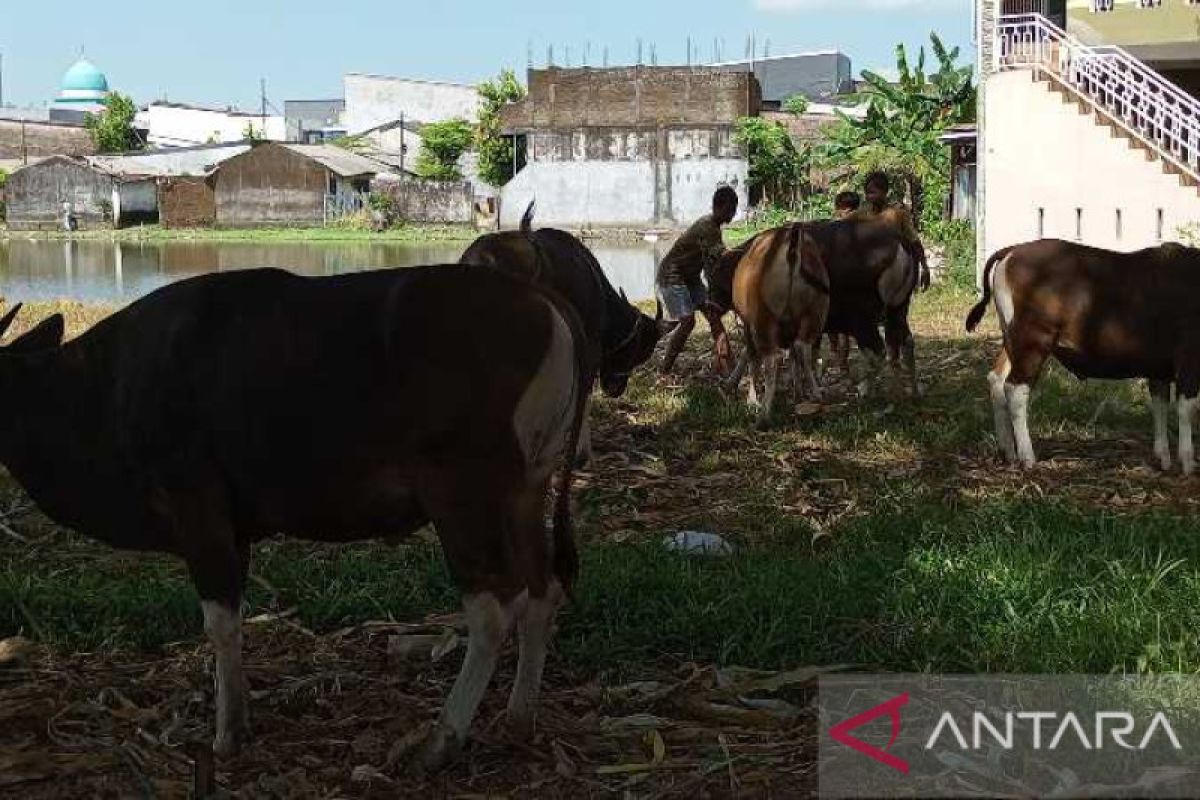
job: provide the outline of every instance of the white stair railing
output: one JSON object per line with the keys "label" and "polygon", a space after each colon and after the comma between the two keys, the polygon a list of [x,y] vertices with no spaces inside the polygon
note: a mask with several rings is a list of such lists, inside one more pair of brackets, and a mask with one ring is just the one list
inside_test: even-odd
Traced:
{"label": "white stair railing", "polygon": [[1000,17],[996,70],[1031,69],[1047,73],[1106,116],[1168,163],[1200,183],[1200,102],[1119,46],[1087,46],[1039,14],[1021,14]]}

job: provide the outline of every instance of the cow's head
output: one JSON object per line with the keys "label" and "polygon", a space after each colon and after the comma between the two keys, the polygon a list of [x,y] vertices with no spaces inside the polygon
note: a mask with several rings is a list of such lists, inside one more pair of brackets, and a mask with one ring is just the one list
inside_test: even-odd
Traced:
{"label": "cow's head", "polygon": [[600,365],[599,380],[602,391],[609,397],[620,397],[626,390],[630,374],[638,367],[650,359],[660,338],[669,330],[670,324],[664,323],[661,303],[657,304],[656,316],[652,318],[630,305],[622,289],[620,296],[629,310],[631,322],[625,337],[610,348],[605,348]]}
{"label": "cow's head", "polygon": [[[6,356],[27,354],[56,349],[61,345],[65,330],[65,323],[62,314],[56,313],[43,320],[31,329],[4,346],[0,347],[0,364]],[[18,303],[0,319],[0,341],[12,325],[24,304]]]}

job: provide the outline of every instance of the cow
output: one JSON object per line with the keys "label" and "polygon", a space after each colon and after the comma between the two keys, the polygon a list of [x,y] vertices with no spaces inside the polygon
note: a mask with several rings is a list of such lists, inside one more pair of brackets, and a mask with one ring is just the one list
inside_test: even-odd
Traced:
{"label": "cow", "polygon": [[[585,392],[588,396],[597,380],[606,397],[619,397],[624,394],[631,374],[639,366],[649,360],[668,326],[663,322],[662,307],[658,304],[655,319],[642,313],[614,288],[593,253],[574,235],[552,228],[533,229],[534,204],[530,203],[522,218],[519,230],[487,234],[476,239],[460,257],[460,263],[501,269],[555,291],[571,304],[580,317],[586,340],[589,366],[584,376]],[[590,426],[585,412],[583,433],[580,439],[579,462],[586,462],[590,456]]]}
{"label": "cow", "polygon": [[[742,358],[729,380],[733,387],[739,383],[748,363],[751,368],[748,401],[758,409],[758,425],[767,425],[774,403],[780,358],[784,350],[791,350],[794,390],[799,397],[806,389],[813,398],[821,395],[813,369],[812,355],[822,336],[829,307],[829,279],[822,258],[799,222],[759,235],[742,257],[732,279],[732,304],[746,332],[746,347]],[[759,403],[756,384],[765,367],[765,389],[763,401]]]}
{"label": "cow", "polygon": [[[879,372],[886,352],[889,362],[898,366],[902,355],[912,394],[919,395],[915,364],[915,346],[908,320],[909,307],[919,279],[917,263],[898,233],[889,225],[873,220],[846,219],[803,222],[805,236],[811,239],[828,273],[830,291],[829,308],[824,332],[852,336],[869,361],[869,373],[859,384],[859,392],[865,395]],[[742,258],[765,232],[724,255],[714,272],[715,281],[721,288],[713,292],[714,300],[728,307],[732,300],[732,284]],[[885,330],[884,338],[878,333],[881,322]]]}
{"label": "cow", "polygon": [[[205,630],[215,652],[216,753],[232,756],[248,738],[247,692],[241,664],[241,607],[253,541],[280,533],[331,543],[410,533],[432,522],[463,600],[470,637],[465,661],[423,752],[427,766],[441,766],[463,742],[512,624],[519,628],[519,664],[508,706],[508,723],[519,732],[531,731],[550,630],[558,606],[571,593],[578,569],[568,495],[571,459],[583,412],[581,331],[574,310],[545,291],[500,272],[450,265],[306,278],[273,268],[203,275],[163,287],[110,316],[74,340],[61,345],[63,318],[56,314],[0,350],[0,461],[51,520],[120,549],[170,553],[183,559],[201,600]],[[547,534],[543,515],[552,475],[561,468],[552,534]],[[16,315],[15,307],[0,321],[0,336]]]}
{"label": "cow", "polygon": [[1172,384],[1177,390],[1179,460],[1184,476],[1194,472],[1193,422],[1200,385],[1200,250],[1172,243],[1131,253],[1119,253],[1055,239],[1044,239],[1002,249],[987,259],[983,276],[983,296],[967,316],[966,329],[973,332],[994,300],[1005,343],[987,378],[998,442],[1006,459],[1030,469],[1037,463],[1028,427],[1028,397],[1048,358],[1053,357],[1079,379],[1148,379],[1155,430],[1154,452],[1165,472],[1173,466],[1166,427]]}

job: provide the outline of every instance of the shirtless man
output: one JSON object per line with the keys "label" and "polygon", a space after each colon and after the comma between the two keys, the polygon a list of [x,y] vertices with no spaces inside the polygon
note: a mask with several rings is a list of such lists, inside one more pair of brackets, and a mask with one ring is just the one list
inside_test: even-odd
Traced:
{"label": "shirtless man", "polygon": [[668,319],[679,324],[668,343],[659,375],[670,375],[677,358],[694,328],[696,311],[702,312],[710,326],[714,341],[714,366],[719,374],[729,372],[731,358],[728,336],[721,321],[721,310],[711,303],[701,275],[707,276],[725,251],[722,227],[732,221],[737,212],[738,196],[731,187],[721,186],[713,195],[713,212],[697,220],[675,243],[659,265],[656,276],[656,289]]}

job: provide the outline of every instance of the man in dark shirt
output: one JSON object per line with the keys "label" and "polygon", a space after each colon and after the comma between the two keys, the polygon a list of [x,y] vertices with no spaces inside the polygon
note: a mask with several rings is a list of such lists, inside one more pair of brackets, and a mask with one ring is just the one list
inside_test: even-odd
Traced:
{"label": "man in dark shirt", "polygon": [[721,227],[732,221],[737,212],[738,198],[732,187],[722,186],[713,195],[713,212],[696,221],[675,243],[659,265],[656,277],[657,293],[668,319],[679,323],[668,344],[660,371],[662,375],[669,374],[695,325],[695,312],[700,311],[709,323],[714,340],[715,368],[720,372],[727,372],[730,366],[730,349],[727,334],[721,322],[721,310],[710,303],[701,275],[707,276],[725,251]]}

